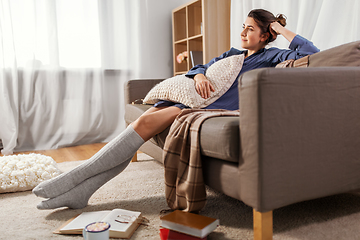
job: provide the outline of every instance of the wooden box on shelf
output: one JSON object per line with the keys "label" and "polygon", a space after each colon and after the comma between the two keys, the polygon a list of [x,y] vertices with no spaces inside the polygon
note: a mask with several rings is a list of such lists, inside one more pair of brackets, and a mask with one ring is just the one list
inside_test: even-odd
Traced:
{"label": "wooden box on shelf", "polygon": [[[201,64],[207,63],[213,58],[218,56],[230,48],[230,10],[231,0],[193,0],[187,4],[180,6],[172,11],[173,35],[173,61],[174,75],[186,73],[192,66],[190,51],[202,52],[202,60]],[[187,59],[179,62],[177,60],[177,56],[183,52],[187,52]]]}

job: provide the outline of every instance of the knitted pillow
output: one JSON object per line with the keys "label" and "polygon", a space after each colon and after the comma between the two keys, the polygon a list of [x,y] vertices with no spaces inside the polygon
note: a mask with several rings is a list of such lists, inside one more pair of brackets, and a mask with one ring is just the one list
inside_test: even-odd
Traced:
{"label": "knitted pillow", "polygon": [[228,57],[220,60],[211,65],[207,70],[205,75],[214,87],[215,91],[211,93],[209,98],[205,99],[198,94],[195,88],[195,82],[194,80],[183,75],[174,76],[163,81],[152,88],[148,93],[144,99],[143,102],[147,104],[153,104],[161,100],[166,100],[181,103],[195,109],[199,108],[203,108],[209,105],[215,101],[227,91],[236,79],[242,67],[244,59],[244,55],[242,54]]}
{"label": "knitted pillow", "polygon": [[23,191],[31,190],[32,189],[41,182],[59,175],[61,172],[57,167],[56,162],[50,157],[38,154],[24,154],[20,155],[15,155],[0,157],[0,193]]}

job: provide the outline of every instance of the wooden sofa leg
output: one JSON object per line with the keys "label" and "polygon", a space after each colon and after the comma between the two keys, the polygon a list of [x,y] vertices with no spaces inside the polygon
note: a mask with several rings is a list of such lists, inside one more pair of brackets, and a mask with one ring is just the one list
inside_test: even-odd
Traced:
{"label": "wooden sofa leg", "polygon": [[253,220],[254,236],[254,240],[271,240],[273,235],[273,213],[272,211],[261,213],[263,212],[259,212],[254,209],[253,210]]}
{"label": "wooden sofa leg", "polygon": [[137,162],[137,156],[138,152],[136,152],[131,161],[132,162]]}

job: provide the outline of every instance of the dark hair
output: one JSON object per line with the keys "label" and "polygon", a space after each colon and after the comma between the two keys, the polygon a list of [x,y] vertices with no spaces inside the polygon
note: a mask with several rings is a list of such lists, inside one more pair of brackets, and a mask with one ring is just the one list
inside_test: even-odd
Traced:
{"label": "dark hair", "polygon": [[275,17],[272,13],[266,10],[262,9],[255,9],[251,11],[250,11],[248,15],[248,17],[250,17],[254,19],[254,20],[260,28],[262,33],[269,33],[269,37],[266,41],[266,44],[275,40],[277,35],[273,35],[270,31],[270,24],[275,21],[279,22],[282,26],[286,26],[286,19],[285,15],[281,14],[279,14]]}

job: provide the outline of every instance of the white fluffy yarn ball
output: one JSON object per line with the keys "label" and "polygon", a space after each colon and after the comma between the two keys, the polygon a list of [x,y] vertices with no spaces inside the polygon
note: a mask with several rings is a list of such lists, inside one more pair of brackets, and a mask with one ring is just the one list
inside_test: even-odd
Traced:
{"label": "white fluffy yarn ball", "polygon": [[15,155],[0,157],[0,193],[21,191],[25,191],[33,189],[37,185],[42,181],[50,179],[59,175],[62,173],[58,168],[56,163],[51,157],[39,154],[25,154]]}

